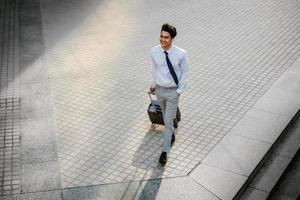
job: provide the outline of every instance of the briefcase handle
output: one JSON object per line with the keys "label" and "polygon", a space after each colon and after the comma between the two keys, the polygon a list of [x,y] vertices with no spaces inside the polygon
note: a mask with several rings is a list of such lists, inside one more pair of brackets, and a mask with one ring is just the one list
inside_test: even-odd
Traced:
{"label": "briefcase handle", "polygon": [[154,93],[148,92],[149,97],[152,103],[153,100],[152,95],[155,95],[155,91]]}

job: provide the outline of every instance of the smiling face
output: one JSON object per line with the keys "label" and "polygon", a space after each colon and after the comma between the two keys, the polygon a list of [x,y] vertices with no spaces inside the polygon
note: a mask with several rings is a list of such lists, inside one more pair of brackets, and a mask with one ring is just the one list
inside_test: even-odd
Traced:
{"label": "smiling face", "polygon": [[172,45],[173,39],[175,38],[171,38],[171,37],[170,33],[169,33],[165,31],[161,31],[160,40],[161,45],[164,50],[168,50]]}

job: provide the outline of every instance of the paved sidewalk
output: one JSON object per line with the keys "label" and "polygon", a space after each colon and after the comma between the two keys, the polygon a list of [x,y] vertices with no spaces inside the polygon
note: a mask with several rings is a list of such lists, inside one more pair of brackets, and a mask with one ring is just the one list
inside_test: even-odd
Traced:
{"label": "paved sidewalk", "polygon": [[[7,146],[0,146],[3,155],[1,167],[2,171],[1,192],[5,199],[106,199],[228,199],[238,191],[229,189],[221,194],[201,182],[201,173],[210,172],[214,166],[216,176],[226,179],[225,170],[231,173],[228,180],[239,186],[245,181],[259,160],[270,147],[282,128],[299,108],[299,96],[285,91],[277,95],[293,101],[288,108],[272,113],[264,100],[270,89],[300,56],[300,4],[298,0],[234,1],[217,0],[209,1],[114,1],[44,0],[16,1],[1,0],[1,22],[3,39],[9,36],[13,42],[14,51],[10,50],[12,44],[3,42],[1,53],[1,138],[7,143],[8,120],[15,119],[16,142],[17,153],[10,153],[11,158],[6,158]],[[152,130],[146,111],[149,100],[147,96],[150,80],[149,49],[158,43],[160,25],[166,21],[174,24],[179,31],[175,43],[188,51],[190,66],[189,87],[181,97],[182,120],[168,163],[164,168],[158,165],[162,141],[162,126]],[[226,140],[240,145],[241,154],[254,150],[244,163],[237,162],[223,167],[216,158],[222,158],[220,152],[227,152],[223,145]],[[269,124],[275,124],[275,133],[256,135],[243,135],[241,129],[250,127],[244,116],[251,119],[261,117]],[[5,62],[10,55],[16,63],[12,66]],[[289,74],[300,74],[296,65]],[[7,175],[6,159],[12,167]],[[8,79],[10,69],[14,74],[12,79]],[[18,116],[9,118],[9,111]],[[7,30],[12,30],[15,34],[8,35]],[[5,26],[14,20],[14,26]],[[9,174],[16,172],[15,178]],[[236,180],[231,179],[234,173]],[[238,130],[232,135],[232,130]]]}
{"label": "paved sidewalk", "polygon": [[21,168],[20,159],[20,87],[19,78],[20,74],[19,41],[19,37],[18,4],[12,1],[0,1],[0,195],[20,193],[21,174],[20,173]]}

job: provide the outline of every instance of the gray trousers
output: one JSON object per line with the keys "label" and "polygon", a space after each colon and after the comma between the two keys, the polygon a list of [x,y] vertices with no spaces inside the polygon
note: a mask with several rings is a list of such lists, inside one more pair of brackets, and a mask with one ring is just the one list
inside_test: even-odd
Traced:
{"label": "gray trousers", "polygon": [[159,101],[162,111],[165,125],[164,132],[164,140],[162,150],[163,151],[168,153],[169,152],[171,147],[170,146],[172,135],[174,132],[174,127],[173,125],[175,117],[176,119],[176,114],[179,101],[179,95],[176,90],[177,89],[176,87],[172,88],[167,88],[156,85],[155,89],[157,98],[158,102]]}

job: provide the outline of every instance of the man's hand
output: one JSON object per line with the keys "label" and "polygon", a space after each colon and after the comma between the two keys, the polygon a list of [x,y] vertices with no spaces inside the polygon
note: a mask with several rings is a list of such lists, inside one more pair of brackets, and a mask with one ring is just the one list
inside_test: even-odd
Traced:
{"label": "man's hand", "polygon": [[155,88],[150,87],[150,93],[153,94],[155,93]]}

